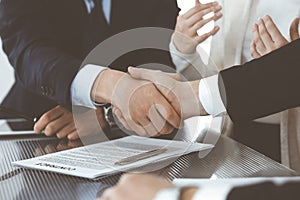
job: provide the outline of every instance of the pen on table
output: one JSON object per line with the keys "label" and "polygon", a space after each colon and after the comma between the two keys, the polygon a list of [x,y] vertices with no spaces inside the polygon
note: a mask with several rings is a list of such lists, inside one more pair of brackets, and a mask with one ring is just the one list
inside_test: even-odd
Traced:
{"label": "pen on table", "polygon": [[141,153],[136,155],[130,156],[120,160],[120,161],[113,163],[116,165],[124,165],[133,163],[140,160],[148,158],[154,156],[158,155],[167,151],[167,149],[166,148],[162,148],[160,149],[156,149]]}
{"label": "pen on table", "polygon": [[27,120],[31,122],[36,123],[38,121],[38,117],[32,117],[22,113],[20,113],[11,109],[4,107],[0,105],[0,112],[7,113],[5,114],[16,116],[14,117],[19,117]]}

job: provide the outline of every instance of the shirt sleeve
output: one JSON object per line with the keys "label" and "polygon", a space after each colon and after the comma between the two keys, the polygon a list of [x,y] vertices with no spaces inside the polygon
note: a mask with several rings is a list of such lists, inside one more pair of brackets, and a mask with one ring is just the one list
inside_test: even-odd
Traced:
{"label": "shirt sleeve", "polygon": [[94,109],[96,109],[95,102],[92,101],[91,95],[91,91],[94,83],[99,74],[109,68],[96,65],[89,64],[85,66],[77,73],[77,74],[72,83],[71,88],[71,92],[72,104],[78,106],[88,107]]}
{"label": "shirt sleeve", "polygon": [[201,58],[200,57],[197,52],[197,50],[195,53],[191,54],[184,54],[178,51],[174,44],[173,43],[173,35],[170,43],[169,46],[169,47],[171,54],[172,60],[176,67],[176,69],[178,72],[182,72],[183,71],[189,66],[193,63],[195,63],[195,65],[200,64],[202,64]]}
{"label": "shirt sleeve", "polygon": [[193,53],[191,54],[185,54],[180,52],[176,47],[173,42],[173,37],[175,36],[172,36],[171,41],[169,45],[170,52],[172,60],[176,67],[177,72],[181,73],[183,75],[189,80],[198,80],[203,77],[206,77],[214,75],[218,73],[216,69],[212,66],[208,65],[203,62],[202,57],[200,54],[203,54],[203,56],[207,56],[205,52],[199,48]]}
{"label": "shirt sleeve", "polygon": [[180,200],[180,192],[181,188],[179,187],[172,187],[174,188],[169,188],[161,190],[157,193],[153,199],[154,200]]}
{"label": "shirt sleeve", "polygon": [[215,76],[208,77],[200,80],[199,87],[199,98],[202,105],[207,113],[214,116],[217,116],[226,112],[226,109],[223,103],[219,90],[218,79],[218,75],[213,75]]}
{"label": "shirt sleeve", "polygon": [[232,188],[231,186],[224,185],[222,186],[217,186],[219,187],[211,186],[210,186],[199,189],[198,190],[194,195],[192,199],[193,200],[200,200],[204,198],[204,196],[206,200],[226,200],[228,195]]}
{"label": "shirt sleeve", "polygon": [[[224,186],[219,186],[217,187],[213,186],[203,187],[196,192],[193,197],[192,200],[200,200],[204,198],[208,200],[226,200],[228,195],[232,188],[231,186],[226,186],[222,185]],[[181,190],[183,188],[179,187],[175,187],[173,188],[169,188],[161,190],[157,193],[153,200],[180,200]]]}

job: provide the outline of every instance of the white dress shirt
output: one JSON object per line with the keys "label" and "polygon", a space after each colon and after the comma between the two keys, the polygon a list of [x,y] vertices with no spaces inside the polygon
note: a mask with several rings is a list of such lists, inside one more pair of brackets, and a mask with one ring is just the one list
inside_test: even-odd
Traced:
{"label": "white dress shirt", "polygon": [[[71,94],[72,104],[78,106],[82,106],[91,108],[95,109],[96,108],[93,101],[92,100],[91,95],[91,91],[94,83],[99,74],[108,68],[103,66],[93,65],[86,65],[78,72],[76,76],[71,85]],[[111,0],[102,0],[102,6],[104,15],[108,23],[110,22],[111,4]],[[91,13],[95,6],[95,5],[93,0],[84,0],[87,10],[89,14]]]}
{"label": "white dress shirt", "polygon": [[221,97],[218,84],[218,75],[213,75],[215,76],[208,77],[200,80],[199,87],[199,98],[202,105],[208,114],[215,116],[219,115],[226,112],[226,109],[222,100]]}

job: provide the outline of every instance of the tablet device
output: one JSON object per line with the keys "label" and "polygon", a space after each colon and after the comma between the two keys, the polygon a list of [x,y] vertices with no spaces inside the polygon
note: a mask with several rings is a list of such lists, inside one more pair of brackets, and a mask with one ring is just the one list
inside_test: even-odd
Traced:
{"label": "tablet device", "polygon": [[29,121],[25,119],[2,119],[4,120],[0,120],[0,136],[18,135],[22,135],[35,134],[35,133],[33,130],[34,123]]}

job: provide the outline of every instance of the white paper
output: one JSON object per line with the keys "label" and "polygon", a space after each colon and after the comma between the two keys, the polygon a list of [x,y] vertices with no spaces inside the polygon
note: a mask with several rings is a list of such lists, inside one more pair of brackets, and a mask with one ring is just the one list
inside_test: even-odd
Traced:
{"label": "white paper", "polygon": [[[44,170],[92,179],[102,176],[107,175],[126,170],[134,169],[143,166],[160,161],[181,156],[189,153],[213,148],[213,145],[208,144],[192,143],[170,140],[165,140],[133,136],[129,136],[124,138],[81,147],[69,150],[59,152],[25,160],[13,162],[13,165],[27,168]],[[167,150],[163,153],[125,165],[121,166],[114,164],[124,158],[156,149],[161,149],[163,148]]]}

